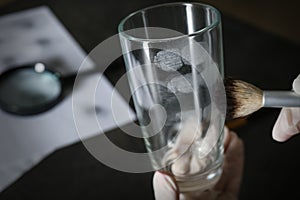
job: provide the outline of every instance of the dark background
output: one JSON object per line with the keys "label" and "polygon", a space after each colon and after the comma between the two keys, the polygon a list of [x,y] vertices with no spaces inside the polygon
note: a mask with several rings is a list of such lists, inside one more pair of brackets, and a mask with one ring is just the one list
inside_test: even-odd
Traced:
{"label": "dark background", "polygon": [[[300,53],[299,38],[294,34],[300,32],[297,20],[300,14],[296,15],[294,11],[296,5],[295,1],[286,1],[284,5],[279,1],[238,1],[235,5],[233,1],[222,1],[208,1],[220,9],[223,15],[223,25],[225,64],[226,75],[236,77],[252,83],[264,89],[291,89],[291,82],[300,72]],[[105,166],[92,157],[86,150],[81,143],[78,143],[59,150],[49,156],[0,194],[0,200],[9,199],[153,199],[152,178],[153,173],[135,174],[120,172]],[[274,141],[271,136],[272,128],[280,109],[261,109],[246,120],[244,125],[235,128],[245,145],[245,164],[243,181],[240,194],[240,199],[300,199],[297,182],[300,178],[300,137],[297,136],[285,143],[279,143]],[[141,8],[151,5],[171,1],[153,0],[135,0],[131,1],[111,0],[107,1],[91,0],[50,0],[46,1],[36,0],[6,0],[0,2],[0,15],[42,5],[48,5],[81,46],[88,52],[105,39],[117,33],[117,26],[121,19],[130,13]],[[133,140],[117,129],[106,134],[113,140],[119,144],[135,151],[143,151],[143,145],[141,141]],[[114,84],[125,71],[121,61],[117,61],[105,74]],[[257,3],[255,8],[253,2]]]}

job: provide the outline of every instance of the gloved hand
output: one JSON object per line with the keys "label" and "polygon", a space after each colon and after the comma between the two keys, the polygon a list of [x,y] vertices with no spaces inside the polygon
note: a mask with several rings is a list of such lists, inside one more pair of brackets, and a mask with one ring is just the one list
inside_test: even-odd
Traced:
{"label": "gloved hand", "polygon": [[225,129],[224,150],[224,158],[223,171],[221,176],[219,180],[215,186],[211,189],[203,192],[192,192],[185,194],[180,194],[175,180],[173,176],[164,172],[155,172],[153,180],[154,191],[156,200],[203,200],[223,200],[229,200],[238,199],[238,195],[241,181],[242,177],[244,158],[243,143],[234,132]]}
{"label": "gloved hand", "polygon": [[[274,140],[282,142],[287,140],[294,135],[300,132],[300,108],[282,108],[282,109],[273,128],[273,130],[272,135]],[[293,89],[296,93],[300,94],[300,75],[298,75],[298,76],[293,82]]]}

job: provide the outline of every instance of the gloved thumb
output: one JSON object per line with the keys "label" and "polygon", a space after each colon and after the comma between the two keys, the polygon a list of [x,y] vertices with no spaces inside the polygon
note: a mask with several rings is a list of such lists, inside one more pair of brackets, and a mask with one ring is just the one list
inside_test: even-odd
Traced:
{"label": "gloved thumb", "polygon": [[175,180],[173,176],[166,173],[157,171],[158,172],[155,172],[153,179],[153,183],[155,199],[158,200],[179,200],[179,192],[178,187]]}

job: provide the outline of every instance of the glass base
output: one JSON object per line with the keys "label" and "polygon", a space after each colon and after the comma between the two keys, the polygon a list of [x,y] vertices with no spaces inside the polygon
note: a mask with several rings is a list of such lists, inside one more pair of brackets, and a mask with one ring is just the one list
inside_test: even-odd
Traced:
{"label": "glass base", "polygon": [[222,173],[222,163],[217,164],[215,167],[204,173],[198,174],[192,176],[184,177],[175,177],[176,180],[179,188],[180,192],[183,193],[195,191],[199,192],[204,191],[208,189],[213,188],[220,178],[220,177]]}

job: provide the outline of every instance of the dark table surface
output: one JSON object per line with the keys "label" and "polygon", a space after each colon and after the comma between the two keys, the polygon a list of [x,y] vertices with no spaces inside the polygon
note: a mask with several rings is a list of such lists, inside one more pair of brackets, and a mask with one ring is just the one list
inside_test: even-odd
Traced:
{"label": "dark table surface", "polygon": [[[97,161],[94,157],[90,155],[80,142],[55,152],[22,176],[22,177],[0,194],[0,200],[9,199],[153,199],[152,179],[153,173],[134,174],[117,171],[108,167]],[[262,109],[249,117],[246,124],[236,130],[245,143],[245,164],[243,180],[239,199],[300,199],[297,182],[300,177],[300,135],[284,143],[278,143],[271,139],[271,130],[279,111],[278,109]],[[265,32],[228,16],[224,12],[223,17],[225,64],[225,74],[248,81],[264,89],[290,89],[292,80],[300,73],[300,46],[278,37]],[[0,15],[42,5],[48,5],[84,49],[88,52],[105,39],[117,33],[117,26],[120,20],[131,12],[146,6],[170,1],[148,0],[119,1],[115,0],[105,1],[89,0],[85,1],[75,0],[51,0],[47,1],[35,0],[23,1],[19,0],[0,8]],[[122,147],[138,151],[144,151],[143,142],[124,135],[120,128],[106,133],[110,139]],[[114,84],[124,72],[124,67],[120,60],[105,73]]]}

